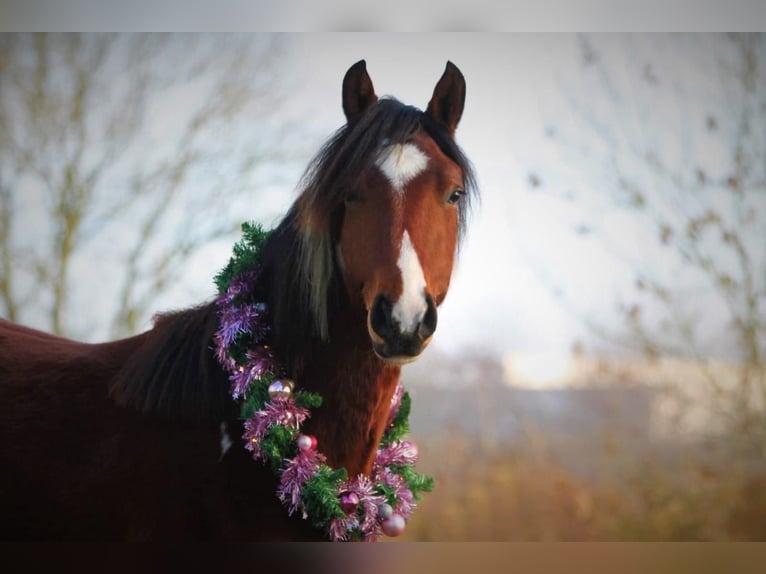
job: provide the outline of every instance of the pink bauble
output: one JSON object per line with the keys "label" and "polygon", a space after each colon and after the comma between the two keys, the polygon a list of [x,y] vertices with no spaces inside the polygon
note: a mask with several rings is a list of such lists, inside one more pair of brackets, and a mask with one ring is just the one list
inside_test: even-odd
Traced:
{"label": "pink bauble", "polygon": [[382,522],[381,526],[384,534],[390,537],[396,537],[402,534],[405,529],[406,523],[403,517],[397,513],[393,513],[390,517]]}
{"label": "pink bauble", "polygon": [[342,511],[348,515],[352,514],[356,512],[359,504],[359,498],[357,494],[352,492],[345,492],[340,495],[340,504]]}
{"label": "pink bauble", "polygon": [[280,398],[285,398],[290,396],[294,388],[294,382],[288,379],[283,379],[279,380],[276,380],[271,383],[268,388],[268,393],[271,399]]}
{"label": "pink bauble", "polygon": [[297,445],[300,450],[306,450],[311,449],[314,442],[313,437],[304,434],[298,436],[296,440]]}

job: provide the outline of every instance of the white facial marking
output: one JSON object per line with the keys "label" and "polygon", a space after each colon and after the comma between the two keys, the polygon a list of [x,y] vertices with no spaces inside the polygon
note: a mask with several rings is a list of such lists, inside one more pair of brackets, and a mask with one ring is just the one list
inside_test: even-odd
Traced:
{"label": "white facial marking", "polygon": [[425,169],[428,162],[428,157],[415,145],[411,143],[404,144],[392,144],[383,149],[377,159],[376,164],[382,172],[390,181],[395,191],[402,193],[405,185]]}
{"label": "white facial marking", "polygon": [[232,444],[230,437],[227,431],[227,426],[225,422],[220,422],[221,440],[221,455],[219,460],[223,458],[226,453],[230,448]]}
{"label": "white facial marking", "polygon": [[399,257],[397,263],[401,273],[403,288],[400,298],[393,306],[392,317],[399,323],[400,333],[410,333],[414,331],[427,309],[425,294],[426,283],[422,268],[407,231],[403,235]]}

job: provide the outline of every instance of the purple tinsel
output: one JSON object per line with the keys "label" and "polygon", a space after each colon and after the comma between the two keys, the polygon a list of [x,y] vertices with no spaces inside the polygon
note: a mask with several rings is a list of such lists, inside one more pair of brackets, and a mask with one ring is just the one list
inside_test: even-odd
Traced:
{"label": "purple tinsel", "polygon": [[229,378],[232,384],[231,389],[232,397],[236,399],[243,395],[252,382],[266,375],[272,374],[278,371],[273,353],[271,349],[260,346],[247,351],[246,355],[248,362],[246,367],[240,366],[235,366],[232,373]]}
{"label": "purple tinsel", "polygon": [[396,417],[398,413],[405,390],[401,384],[398,384],[396,388],[392,397],[389,412],[388,419],[386,425],[387,426],[391,425]]}
{"label": "purple tinsel", "polygon": [[[252,384],[266,378],[283,375],[271,349],[263,343],[269,331],[266,306],[261,303],[253,303],[251,290],[257,278],[257,272],[243,272],[233,278],[224,294],[220,295],[216,301],[219,318],[219,328],[214,337],[216,358],[230,375],[232,397],[236,399],[244,395]],[[390,469],[392,465],[413,465],[419,456],[416,445],[409,441],[400,441],[378,449],[373,465],[373,480],[363,474],[345,481],[336,487],[336,495],[340,498],[345,493],[354,493],[360,501],[355,512],[331,519],[327,527],[332,540],[348,540],[354,530],[360,532],[365,540],[372,540],[383,533],[378,509],[387,499],[375,491],[382,486],[396,501],[392,509],[407,521],[416,505],[413,495],[403,477]],[[297,406],[292,396],[276,396],[269,399],[262,408],[244,422],[243,440],[254,459],[267,461],[269,455],[261,449],[261,441],[273,426],[281,426],[300,431],[300,425],[311,415],[307,409]],[[320,466],[326,464],[326,457],[314,448],[299,451],[293,458],[283,460],[277,492],[279,500],[287,506],[290,516],[300,509],[304,519],[309,518],[301,496],[306,483],[319,472]],[[391,426],[399,410],[405,392],[403,385],[397,385],[390,403],[387,426]],[[244,364],[238,364],[230,353],[232,347],[246,342],[251,348],[245,352]],[[249,335],[248,340],[240,337],[245,334]]]}
{"label": "purple tinsel", "polygon": [[283,469],[277,494],[281,502],[289,504],[288,514],[292,515],[296,510],[302,510],[304,520],[307,516],[301,497],[301,491],[306,482],[318,472],[319,465],[326,462],[325,456],[313,449],[300,450],[294,458],[285,460],[285,465]]}
{"label": "purple tinsel", "polygon": [[266,375],[276,375],[280,370],[273,352],[270,348],[263,346],[259,346],[247,351],[246,356],[248,361],[248,365],[256,378],[260,378]]}
{"label": "purple tinsel", "polygon": [[393,491],[397,499],[397,504],[392,507],[394,511],[402,516],[405,520],[409,520],[410,516],[416,505],[413,495],[406,481],[399,475],[385,468],[375,475],[375,482],[385,485]]}
{"label": "purple tinsel", "polygon": [[398,441],[378,450],[373,465],[373,472],[376,472],[384,468],[394,464],[403,464],[408,465],[413,464],[417,461],[418,455],[418,450],[416,445],[410,441]]}
{"label": "purple tinsel", "polygon": [[348,538],[348,532],[351,527],[348,516],[342,518],[336,517],[331,520],[328,527],[328,531],[330,536],[333,541],[346,541]]}
{"label": "purple tinsel", "polygon": [[265,436],[269,428],[277,425],[284,426],[298,430],[305,419],[310,416],[310,412],[305,408],[297,406],[291,397],[276,397],[266,404],[262,410],[255,412],[253,416],[245,421],[243,437],[247,449],[253,452],[253,458],[258,459],[264,458],[264,454],[259,445],[260,440]]}
{"label": "purple tinsel", "polygon": [[243,395],[251,383],[257,376],[251,368],[239,367],[230,375],[229,379],[232,383],[231,388],[231,394],[234,399],[236,399]]}
{"label": "purple tinsel", "polygon": [[227,291],[217,299],[216,303],[220,319],[219,328],[215,335],[215,351],[217,359],[230,374],[232,397],[236,399],[243,395],[252,382],[267,374],[272,374],[277,371],[275,358],[271,350],[264,346],[253,347],[246,352],[247,364],[243,366],[237,364],[230,354],[230,348],[242,334],[248,333],[257,341],[263,340],[268,333],[269,327],[266,318],[266,306],[262,303],[247,303],[236,306],[235,301],[248,294],[251,286],[256,281],[256,274],[252,272],[245,272],[233,278]]}
{"label": "purple tinsel", "polygon": [[369,540],[381,534],[381,529],[378,520],[378,506],[385,502],[385,498],[374,493],[375,484],[367,477],[362,474],[343,483],[338,488],[339,493],[347,492],[354,493],[358,496],[359,500],[360,511],[351,514],[344,517],[337,517],[332,520],[329,528],[330,534],[334,540],[338,541],[347,539],[349,531],[358,528],[364,533],[365,540]]}
{"label": "purple tinsel", "polygon": [[266,306],[262,303],[250,303],[234,304],[240,299],[249,294],[251,287],[256,282],[257,272],[243,272],[233,278],[225,293],[219,296],[216,303],[220,319],[219,328],[215,335],[216,351],[216,356],[219,361],[228,371],[233,372],[237,371],[237,365],[229,355],[229,349],[236,341],[239,336],[246,333],[251,334],[255,340],[260,341],[267,335],[269,327],[266,318]]}
{"label": "purple tinsel", "polygon": [[245,304],[241,306],[225,306],[220,312],[220,326],[216,335],[218,345],[229,348],[241,334],[247,333],[252,335],[255,340],[263,340],[268,330],[264,315],[266,310],[262,304]]}
{"label": "purple tinsel", "polygon": [[245,271],[233,277],[225,293],[219,296],[217,304],[219,308],[231,305],[240,297],[249,293],[251,286],[255,284],[259,273],[252,271]]}

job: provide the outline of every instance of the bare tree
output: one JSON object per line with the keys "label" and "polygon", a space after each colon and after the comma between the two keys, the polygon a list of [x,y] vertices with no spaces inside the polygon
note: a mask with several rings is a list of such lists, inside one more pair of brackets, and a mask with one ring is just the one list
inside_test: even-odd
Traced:
{"label": "bare tree", "polygon": [[[87,301],[108,284],[117,306],[111,318],[111,336],[134,332],[150,312],[154,300],[178,279],[203,245],[234,233],[240,221],[258,214],[242,213],[243,200],[255,197],[273,176],[273,165],[288,162],[286,139],[291,130],[277,113],[287,92],[277,75],[284,43],[276,36],[115,34],[5,35],[0,36],[0,312],[11,320],[28,322],[57,333],[78,336],[105,320],[97,311],[72,306],[79,288],[81,301]],[[89,314],[91,319],[72,333],[72,314]],[[94,270],[104,278],[84,285],[82,268]]]}
{"label": "bare tree", "polygon": [[[580,38],[581,73],[585,79],[584,96],[570,98],[573,121],[569,126],[549,126],[547,135],[568,162],[594,166],[584,177],[601,198],[596,201],[583,200],[569,188],[550,186],[548,190],[582,203],[584,223],[576,231],[593,234],[612,245],[620,244],[607,234],[599,218],[608,213],[631,213],[642,223],[642,231],[633,239],[651,261],[641,261],[615,248],[614,257],[628,262],[634,273],[632,289],[619,293],[622,329],[591,321],[591,329],[605,338],[643,351],[647,357],[680,356],[694,359],[702,370],[712,402],[729,429],[745,439],[748,450],[766,458],[766,178],[766,38],[759,34]],[[735,381],[724,381],[712,364],[717,357],[737,363]],[[692,401],[701,389],[686,389],[680,383],[675,390],[686,390],[682,401]],[[609,209],[593,205],[605,199]]]}

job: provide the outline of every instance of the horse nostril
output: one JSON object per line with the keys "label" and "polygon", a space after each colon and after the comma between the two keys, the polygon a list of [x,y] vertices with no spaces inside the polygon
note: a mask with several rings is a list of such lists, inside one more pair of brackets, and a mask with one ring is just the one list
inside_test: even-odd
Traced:
{"label": "horse nostril", "polygon": [[373,331],[380,337],[385,340],[391,338],[394,334],[394,328],[392,316],[393,304],[388,297],[382,295],[378,295],[373,304],[370,314],[370,325]]}
{"label": "horse nostril", "polygon": [[426,296],[427,309],[425,314],[418,329],[418,336],[424,341],[430,337],[435,332],[437,324],[437,310],[433,298],[429,295]]}

